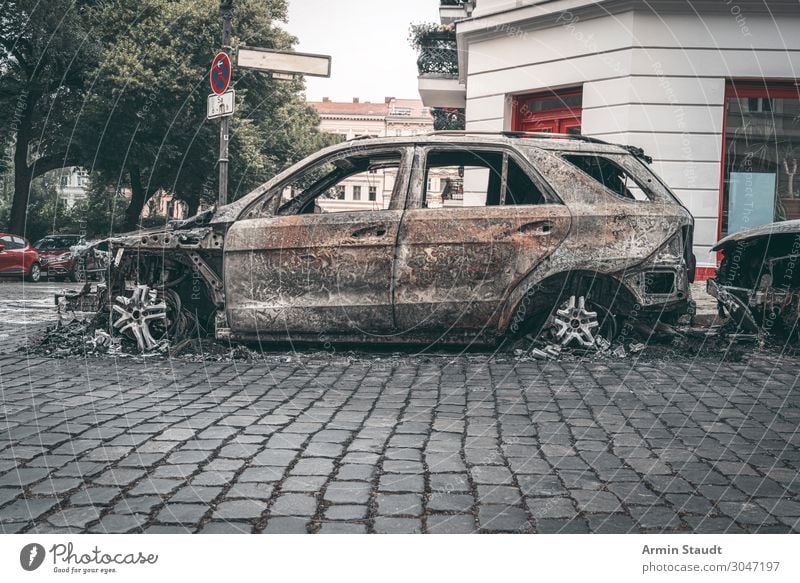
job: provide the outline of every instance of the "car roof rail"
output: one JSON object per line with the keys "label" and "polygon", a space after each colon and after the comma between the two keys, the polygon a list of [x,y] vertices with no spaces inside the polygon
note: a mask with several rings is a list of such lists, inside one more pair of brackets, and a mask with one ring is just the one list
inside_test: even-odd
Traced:
{"label": "car roof rail", "polygon": [[580,134],[565,134],[545,132],[503,131],[499,132],[481,131],[449,130],[429,132],[428,136],[456,135],[460,136],[479,135],[488,135],[518,138],[563,139],[605,145],[617,146],[626,150],[635,157],[651,164],[653,159],[645,153],[643,149],[635,146],[616,144],[593,137]]}
{"label": "car roof rail", "polygon": [[597,138],[580,134],[565,134],[544,132],[506,131],[493,132],[489,131],[448,130],[447,130],[441,130],[428,133],[429,136],[453,135],[467,136],[472,135],[485,135],[509,137],[549,139],[563,139],[608,145],[613,145],[613,144]]}

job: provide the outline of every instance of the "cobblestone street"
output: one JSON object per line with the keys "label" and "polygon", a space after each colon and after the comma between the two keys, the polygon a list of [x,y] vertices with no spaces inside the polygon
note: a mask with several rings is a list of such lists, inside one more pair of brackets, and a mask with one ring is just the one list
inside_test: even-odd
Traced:
{"label": "cobblestone street", "polygon": [[758,355],[738,364],[711,359],[646,362],[634,360],[543,363],[480,355],[348,358],[328,355],[267,355],[257,362],[209,363],[101,358],[64,360],[34,358],[18,352],[0,357],[2,404],[0,423],[0,523],[5,533],[89,532],[446,533],[477,532],[800,532],[800,435],[800,399],[796,390],[798,360]]}

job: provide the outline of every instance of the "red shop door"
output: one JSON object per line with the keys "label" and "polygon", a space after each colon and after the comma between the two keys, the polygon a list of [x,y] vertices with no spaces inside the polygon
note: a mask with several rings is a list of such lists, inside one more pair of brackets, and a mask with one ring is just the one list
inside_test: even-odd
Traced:
{"label": "red shop door", "polygon": [[513,126],[514,131],[537,132],[565,134],[581,134],[582,102],[582,89],[573,89],[568,91],[550,92],[520,96],[515,99]]}

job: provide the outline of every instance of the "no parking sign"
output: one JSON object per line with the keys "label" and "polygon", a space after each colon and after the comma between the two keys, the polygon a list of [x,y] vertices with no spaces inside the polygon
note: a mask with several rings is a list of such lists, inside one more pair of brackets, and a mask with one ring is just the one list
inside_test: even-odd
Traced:
{"label": "no parking sign", "polygon": [[210,73],[210,82],[213,93],[219,95],[223,94],[228,88],[231,80],[232,70],[230,57],[225,52],[221,52],[214,57]]}

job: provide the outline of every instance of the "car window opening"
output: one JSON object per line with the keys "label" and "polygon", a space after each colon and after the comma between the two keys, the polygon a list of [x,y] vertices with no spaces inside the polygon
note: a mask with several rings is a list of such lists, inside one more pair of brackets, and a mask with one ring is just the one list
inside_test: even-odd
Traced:
{"label": "car window opening", "polygon": [[603,185],[617,195],[627,199],[638,201],[649,201],[650,199],[645,189],[624,169],[615,162],[602,156],[587,154],[562,154],[563,158]]}
{"label": "car window opening", "polygon": [[326,161],[307,170],[298,177],[282,187],[281,194],[281,203],[278,209],[278,215],[305,214],[322,214],[336,212],[345,212],[383,210],[393,195],[402,159],[402,152],[380,152],[367,155],[345,157]]}
{"label": "car window opening", "polygon": [[[513,205],[533,205],[542,204],[546,201],[541,190],[515,159],[505,152],[454,150],[437,151],[428,152],[423,183],[422,208],[436,208],[453,206],[474,207]],[[431,187],[437,175],[442,186],[438,191]]]}

